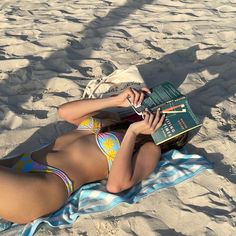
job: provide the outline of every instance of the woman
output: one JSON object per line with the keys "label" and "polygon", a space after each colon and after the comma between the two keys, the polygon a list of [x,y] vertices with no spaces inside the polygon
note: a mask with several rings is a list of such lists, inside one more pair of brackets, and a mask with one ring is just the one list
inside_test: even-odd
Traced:
{"label": "woman", "polygon": [[[118,116],[101,110],[111,107],[129,107],[128,97],[133,104],[138,104],[142,102],[146,92],[150,92],[148,88],[144,87],[139,91],[129,88],[118,95],[108,98],[72,101],[64,104],[59,107],[58,112],[59,116],[65,120],[77,126],[77,129],[63,135],[58,138],[52,143],[38,150],[31,153],[25,153],[13,158],[5,159],[0,159],[0,181],[1,185],[0,204],[0,218],[17,223],[22,224],[28,223],[35,219],[48,214],[57,210],[66,202],[67,198],[83,184],[100,180],[107,179],[106,187],[108,192],[116,193],[120,192],[131,187],[146,177],[153,171],[159,160],[161,152],[160,147],[155,145],[151,140],[145,141],[139,138],[143,136],[147,137],[161,126],[164,120],[164,115],[160,115],[159,111],[152,115],[149,111],[144,111],[144,120],[132,123],[126,129],[122,129],[116,124],[120,121]],[[110,127],[115,128],[115,131],[103,132]],[[141,144],[138,149],[136,147],[138,142]]]}

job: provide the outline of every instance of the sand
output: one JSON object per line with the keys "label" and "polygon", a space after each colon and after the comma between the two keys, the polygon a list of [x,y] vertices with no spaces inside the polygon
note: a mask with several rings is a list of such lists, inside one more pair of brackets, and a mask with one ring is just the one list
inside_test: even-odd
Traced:
{"label": "sand", "polygon": [[117,0],[64,1],[54,0],[15,1],[5,0],[0,2],[0,120],[0,156],[13,155],[25,150],[33,150],[45,141],[50,141],[71,128],[57,117],[57,107],[65,102],[81,98],[84,90],[90,80],[98,80],[119,69],[125,69],[132,65],[136,65],[148,86],[152,87],[163,81],[169,81],[175,84],[182,92],[188,96],[193,109],[204,125],[189,142],[188,149],[190,153],[202,154],[215,164],[213,172],[205,171],[197,176],[174,187],[159,191],[137,204],[128,206],[122,205],[109,212],[80,217],[72,228],[61,230],[42,227],[36,235],[169,235],[188,235],[231,236],[236,235],[236,126],[236,52],[236,4],[235,0],[193,1],[149,0],[145,1]]}

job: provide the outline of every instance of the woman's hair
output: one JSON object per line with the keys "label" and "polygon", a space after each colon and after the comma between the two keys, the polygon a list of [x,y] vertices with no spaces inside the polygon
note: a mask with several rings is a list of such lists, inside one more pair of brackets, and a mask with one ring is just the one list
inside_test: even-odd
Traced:
{"label": "woman's hair", "polygon": [[[166,152],[172,149],[180,149],[187,143],[188,139],[188,132],[185,133],[178,136],[167,141],[159,145],[162,153]],[[126,120],[125,121],[115,124],[108,126],[102,128],[101,132],[111,131],[122,130],[127,130],[128,128],[128,127],[133,123]],[[146,135],[140,134],[136,140],[136,141],[134,149],[135,152],[145,143],[150,141],[153,142],[151,135]]]}

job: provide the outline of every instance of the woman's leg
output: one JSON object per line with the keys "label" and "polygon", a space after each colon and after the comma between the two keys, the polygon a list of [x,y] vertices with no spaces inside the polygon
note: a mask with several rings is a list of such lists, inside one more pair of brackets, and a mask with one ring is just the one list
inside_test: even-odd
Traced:
{"label": "woman's leg", "polygon": [[0,166],[0,185],[1,189],[0,198],[0,218],[17,223],[22,224],[28,223],[31,221],[44,215],[46,215],[60,208],[65,202],[67,198],[67,191],[64,182],[57,176],[51,173],[18,173],[11,169],[4,167]]}

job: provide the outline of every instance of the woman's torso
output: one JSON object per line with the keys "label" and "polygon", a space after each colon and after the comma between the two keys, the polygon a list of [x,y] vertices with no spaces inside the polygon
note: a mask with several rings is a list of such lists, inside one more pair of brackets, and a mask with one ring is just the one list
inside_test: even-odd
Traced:
{"label": "woman's torso", "polygon": [[53,166],[65,172],[74,183],[74,189],[76,189],[80,186],[85,183],[106,179],[108,176],[108,164],[107,159],[105,155],[100,149],[97,144],[96,139],[97,138],[96,134],[91,131],[87,130],[74,130],[70,132],[63,135],[58,138],[50,145],[32,153],[32,159],[40,163]]}

